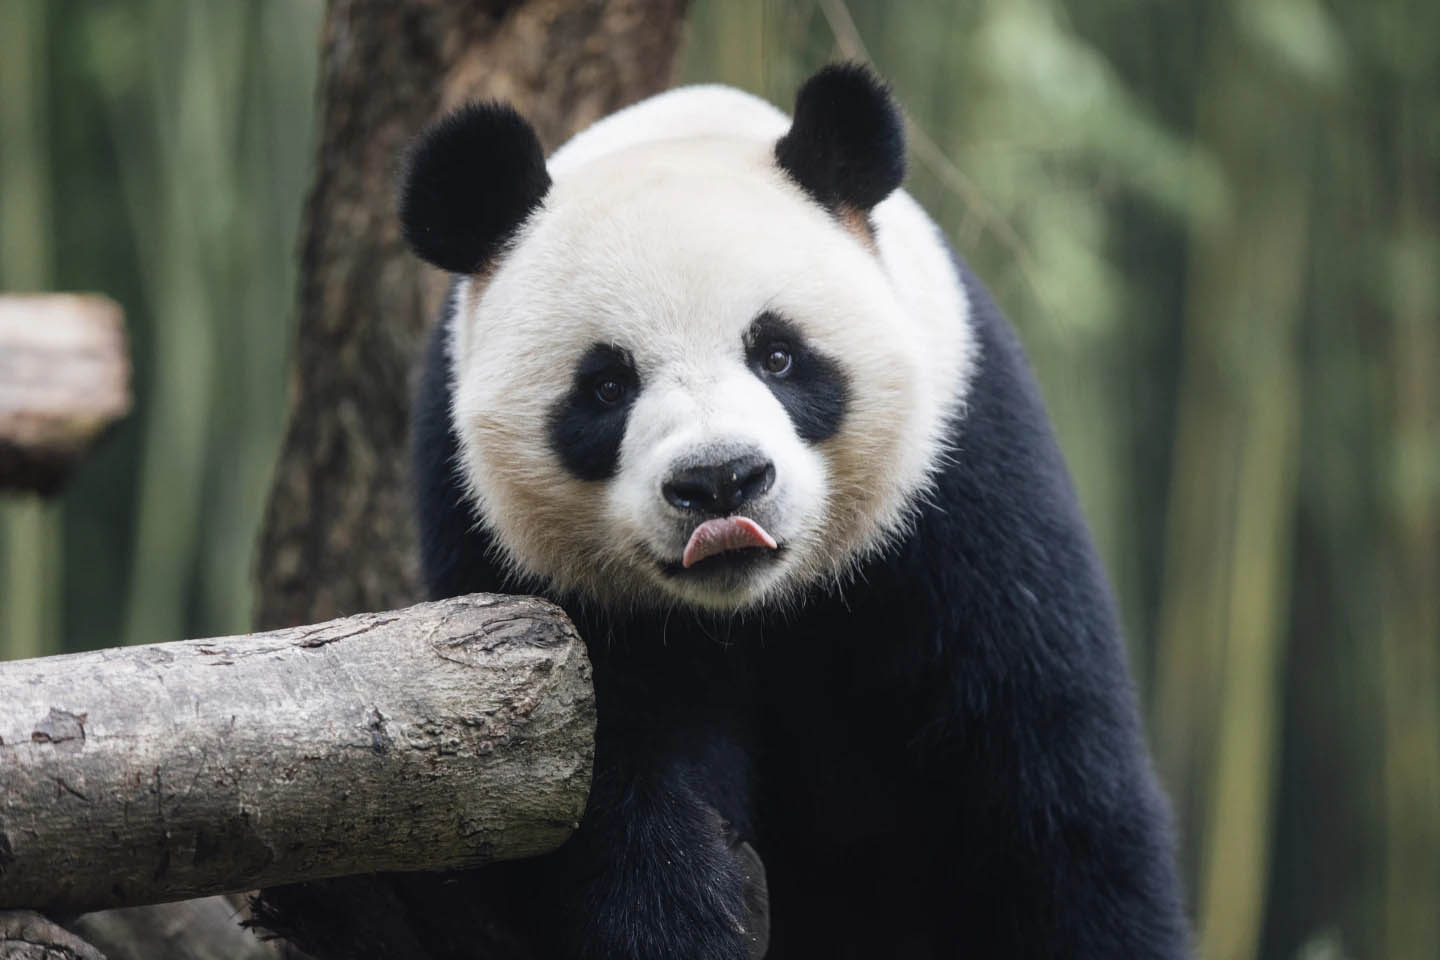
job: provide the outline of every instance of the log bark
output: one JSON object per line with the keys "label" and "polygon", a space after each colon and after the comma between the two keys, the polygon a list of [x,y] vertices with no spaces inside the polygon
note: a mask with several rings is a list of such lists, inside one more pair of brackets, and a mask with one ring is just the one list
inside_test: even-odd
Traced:
{"label": "log bark", "polygon": [[249,912],[248,899],[241,896],[214,897],[147,906],[113,909],[86,914],[66,923],[66,928],[111,960],[284,960],[312,960],[292,945],[278,938],[262,938],[240,924]]}
{"label": "log bark", "polygon": [[292,408],[258,549],[258,626],[282,626],[411,603],[420,596],[406,476],[410,382],[425,329],[441,304],[446,278],[409,254],[401,237],[392,199],[399,160],[408,142],[426,124],[460,103],[485,98],[507,99],[531,120],[548,149],[601,116],[669,85],[683,24],[684,0],[529,0],[513,2],[442,3],[418,1],[331,0],[322,36],[321,129],[315,181],[306,211]]}
{"label": "log bark", "polygon": [[105,956],[93,947],[59,925],[36,913],[27,911],[0,911],[0,960],[106,960]]}
{"label": "log bark", "polygon": [[152,903],[320,878],[380,871],[454,869],[550,851],[566,838],[583,812],[593,755],[594,701],[585,649],[561,610],[537,599],[479,595],[257,635],[178,642],[0,663],[0,766],[5,786],[0,814],[0,908],[35,908],[57,917],[112,906]]}
{"label": "log bark", "polygon": [[31,296],[0,296],[0,486],[51,494],[58,490],[77,462],[103,432],[131,409],[130,366],[122,310],[115,302],[103,296],[39,295]]}

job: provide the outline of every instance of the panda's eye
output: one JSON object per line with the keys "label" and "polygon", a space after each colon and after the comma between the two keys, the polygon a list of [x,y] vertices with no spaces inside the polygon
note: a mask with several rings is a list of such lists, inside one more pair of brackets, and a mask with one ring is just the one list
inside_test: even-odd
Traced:
{"label": "panda's eye", "polygon": [[597,383],[594,390],[596,398],[603,404],[610,406],[616,404],[625,396],[625,385],[620,381],[613,378],[606,378]]}
{"label": "panda's eye", "polygon": [[789,373],[793,365],[792,355],[787,345],[778,343],[770,345],[763,361],[763,368],[769,375],[777,377],[784,377]]}

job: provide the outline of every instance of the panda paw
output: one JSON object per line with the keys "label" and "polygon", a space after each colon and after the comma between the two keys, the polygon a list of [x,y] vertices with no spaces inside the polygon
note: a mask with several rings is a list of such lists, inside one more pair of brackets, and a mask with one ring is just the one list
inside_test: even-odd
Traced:
{"label": "panda paw", "polygon": [[677,835],[701,842],[673,843],[653,845],[636,858],[608,863],[570,896],[564,928],[553,931],[559,940],[551,957],[576,960],[762,960],[769,946],[768,894],[763,864],[753,846],[737,835],[708,804],[703,807],[704,829]]}

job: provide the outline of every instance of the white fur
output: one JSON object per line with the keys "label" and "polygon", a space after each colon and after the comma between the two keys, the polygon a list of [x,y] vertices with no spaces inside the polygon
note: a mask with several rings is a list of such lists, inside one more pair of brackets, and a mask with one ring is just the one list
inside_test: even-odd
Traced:
{"label": "white fur", "polygon": [[[960,406],[975,354],[965,298],[938,229],[908,195],[898,191],[873,211],[874,249],[813,203],[774,165],[773,146],[789,125],[783,114],[750,95],[722,87],[694,87],[663,94],[602,120],[564,145],[549,161],[552,190],[491,272],[461,281],[452,330],[455,421],[468,493],[511,564],[562,591],[605,602],[688,603],[734,610],[793,596],[819,579],[839,579],[862,557],[901,532],[943,456],[945,424]],[[774,488],[743,510],[785,545],[784,560],[742,587],[724,592],[663,576],[655,561],[677,561],[695,523],[665,503],[659,489],[678,459],[758,447],[777,467]],[[641,383],[613,480],[587,483],[569,476],[548,444],[547,416],[570,386],[574,364],[593,343],[615,344],[633,354]],[[770,309],[797,325],[813,348],[840,364],[849,378],[850,404],[838,435],[813,447],[797,437],[782,406],[745,364],[741,337],[757,315]]]}

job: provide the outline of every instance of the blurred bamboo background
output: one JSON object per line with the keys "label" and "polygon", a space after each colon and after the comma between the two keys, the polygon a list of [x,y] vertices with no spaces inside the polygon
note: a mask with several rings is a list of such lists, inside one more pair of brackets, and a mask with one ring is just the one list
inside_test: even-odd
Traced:
{"label": "blurred bamboo background", "polygon": [[[1440,5],[1419,0],[1237,0],[1162,4],[1137,0],[695,0],[682,80],[730,82],[786,105],[804,75],[833,58],[870,58],[893,83],[912,120],[912,189],[985,278],[1024,335],[1119,596],[1159,766],[1173,797],[1201,951],[1206,960],[1440,958],[1440,49]],[[31,656],[150,638],[240,633],[249,626],[252,546],[284,415],[299,217],[311,161],[319,0],[0,0],[0,290],[100,290],[125,304],[135,354],[137,411],[82,470],[60,502],[0,498],[0,657]]]}

